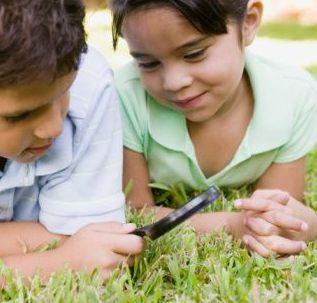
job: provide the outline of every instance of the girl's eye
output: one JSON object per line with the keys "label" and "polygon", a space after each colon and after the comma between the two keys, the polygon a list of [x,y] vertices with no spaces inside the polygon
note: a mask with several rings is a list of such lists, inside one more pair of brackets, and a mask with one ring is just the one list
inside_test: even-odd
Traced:
{"label": "girl's eye", "polygon": [[184,59],[191,60],[199,59],[203,57],[206,51],[206,49],[203,49],[184,55]]}
{"label": "girl's eye", "polygon": [[145,63],[139,62],[138,65],[140,69],[147,70],[151,70],[155,68],[159,65],[159,62],[151,62]]}
{"label": "girl's eye", "polygon": [[26,113],[18,116],[12,116],[4,117],[4,118],[7,122],[12,123],[18,122],[26,119],[30,116],[30,113]]}

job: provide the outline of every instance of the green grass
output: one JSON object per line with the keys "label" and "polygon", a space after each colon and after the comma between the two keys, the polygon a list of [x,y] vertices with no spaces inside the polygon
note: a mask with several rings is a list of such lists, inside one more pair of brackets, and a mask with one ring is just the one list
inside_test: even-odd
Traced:
{"label": "green grass", "polygon": [[303,25],[296,23],[264,23],[261,27],[258,33],[259,37],[265,37],[277,39],[290,40],[306,40],[317,39],[317,25]]}
{"label": "green grass", "polygon": [[[122,267],[117,269],[104,285],[97,270],[92,273],[75,273],[65,270],[53,275],[46,285],[42,285],[37,277],[32,280],[30,286],[26,287],[19,279],[14,278],[4,268],[0,267],[1,274],[7,275],[8,287],[0,292],[0,302],[120,302],[124,303],[137,302],[311,302],[317,302],[317,248],[316,243],[311,243],[306,251],[298,256],[281,259],[266,259],[249,253],[227,234],[213,235],[198,237],[190,227],[184,224],[154,242],[148,242],[148,247],[142,256],[138,259],[133,268]],[[307,186],[306,203],[317,210],[317,151],[309,154],[307,168]],[[215,209],[231,209],[233,201],[237,198],[248,194],[246,189],[226,191],[225,198],[219,200]],[[128,219],[140,225],[153,221],[151,217],[128,211]],[[178,201],[188,198],[182,188],[172,190],[173,195]]]}
{"label": "green grass", "polygon": [[308,68],[308,69],[310,72],[316,79],[317,81],[317,64],[315,65],[314,65]]}
{"label": "green grass", "polygon": [[[311,243],[306,251],[299,256],[282,259],[264,259],[258,256],[250,254],[229,236],[225,234],[198,237],[188,225],[183,225],[154,242],[149,242],[147,249],[131,269],[126,267],[118,268],[104,285],[97,270],[92,273],[76,273],[66,270],[54,274],[44,286],[36,276],[27,287],[0,264],[0,275],[7,276],[7,288],[0,291],[0,302],[98,302],[118,303],[149,302],[282,302],[317,302],[317,243]],[[306,203],[317,211],[317,151],[309,154],[307,168],[307,182]],[[89,27],[89,40],[100,44],[101,37],[106,37],[101,47],[102,51],[111,59],[113,55],[110,44],[109,26],[101,26],[92,23]],[[236,198],[247,195],[247,189],[225,191],[225,198],[221,198],[212,210],[232,209],[232,203]],[[179,204],[188,198],[187,192],[180,186],[171,189],[172,196],[156,192],[158,199],[168,199],[169,203]],[[153,218],[128,211],[128,219],[140,225],[150,222]],[[294,34],[288,29],[280,35],[294,39]],[[301,33],[301,37],[317,37],[317,33]],[[317,79],[317,65],[308,69]],[[269,27],[262,27],[263,35]]]}

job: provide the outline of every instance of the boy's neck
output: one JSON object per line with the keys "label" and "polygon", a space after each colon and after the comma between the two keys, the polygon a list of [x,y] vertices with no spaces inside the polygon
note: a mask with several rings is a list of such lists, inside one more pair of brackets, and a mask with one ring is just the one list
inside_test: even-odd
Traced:
{"label": "boy's neck", "polygon": [[5,165],[7,161],[7,159],[2,157],[0,157],[0,171],[2,171],[3,172]]}

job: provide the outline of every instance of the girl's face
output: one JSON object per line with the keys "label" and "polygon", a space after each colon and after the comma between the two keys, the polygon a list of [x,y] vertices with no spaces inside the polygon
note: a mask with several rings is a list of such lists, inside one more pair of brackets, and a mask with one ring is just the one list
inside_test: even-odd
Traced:
{"label": "girl's face", "polygon": [[241,93],[243,83],[244,55],[241,39],[240,26],[232,23],[228,25],[228,34],[214,36],[210,36],[199,32],[183,17],[174,10],[162,7],[164,8],[140,9],[127,16],[123,25],[123,35],[129,45],[130,53],[135,59],[139,68],[144,87],[157,101],[163,105],[174,109],[183,113],[190,122],[205,122],[225,112]]}

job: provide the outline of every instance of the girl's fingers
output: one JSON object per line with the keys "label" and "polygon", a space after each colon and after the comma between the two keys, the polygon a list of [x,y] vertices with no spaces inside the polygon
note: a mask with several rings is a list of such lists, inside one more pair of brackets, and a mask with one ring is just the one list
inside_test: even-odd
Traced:
{"label": "girl's fingers", "polygon": [[265,220],[260,217],[253,217],[253,216],[245,219],[245,225],[253,232],[257,235],[261,236],[265,236],[276,235],[280,233],[280,232],[279,228]]}
{"label": "girl's fingers", "polygon": [[279,190],[268,190],[262,189],[264,190],[257,190],[252,194],[251,198],[260,199],[270,199],[275,201],[281,204],[286,205],[288,202],[290,198],[290,195],[286,192]]}
{"label": "girl's fingers", "polygon": [[263,236],[255,236],[256,240],[262,244],[267,250],[272,251],[278,254],[284,255],[297,254],[306,249],[307,247],[306,243],[302,241],[298,241],[290,240],[286,238],[279,236],[273,235],[275,236],[267,236],[269,237]]}
{"label": "girl's fingers", "polygon": [[259,215],[260,217],[264,219],[268,222],[274,225],[284,229],[288,229],[300,232],[303,231],[307,231],[308,229],[308,224],[304,221],[288,214],[278,211],[274,210],[272,211],[265,212]]}
{"label": "girl's fingers", "polygon": [[242,199],[235,201],[235,207],[240,210],[251,211],[259,212],[263,212],[275,210],[279,210],[285,213],[286,213],[292,214],[292,210],[290,208],[272,200],[268,199],[256,199],[251,198],[247,199]]}
{"label": "girl's fingers", "polygon": [[253,236],[249,235],[244,235],[242,240],[249,250],[253,251],[260,255],[264,257],[268,257],[274,253],[272,252],[268,249],[256,239]]}

